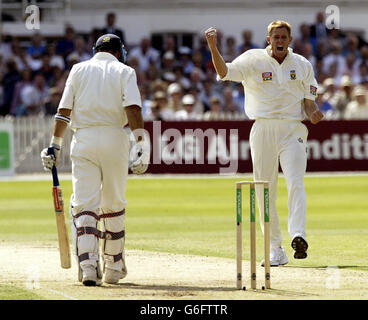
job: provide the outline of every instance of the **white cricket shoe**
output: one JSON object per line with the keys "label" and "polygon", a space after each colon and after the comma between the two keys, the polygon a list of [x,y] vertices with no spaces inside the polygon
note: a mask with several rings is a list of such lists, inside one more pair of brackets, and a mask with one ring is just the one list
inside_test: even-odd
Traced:
{"label": "white cricket shoe", "polygon": [[[270,255],[270,266],[272,267],[276,267],[282,265],[284,265],[288,263],[288,258],[284,249],[285,248],[280,247],[279,248],[275,248],[271,250]],[[264,258],[261,263],[261,266],[264,267]]]}
{"label": "white cricket shoe", "polygon": [[101,278],[100,280],[97,276],[97,269],[92,265],[85,265],[81,266],[83,276],[82,277],[82,281],[83,285],[88,286],[100,286],[101,284]]}
{"label": "white cricket shoe", "polygon": [[125,269],[123,269],[123,271],[114,270],[106,267],[104,277],[104,282],[110,284],[116,284],[120,281],[118,280],[125,278],[127,274],[127,270]]}

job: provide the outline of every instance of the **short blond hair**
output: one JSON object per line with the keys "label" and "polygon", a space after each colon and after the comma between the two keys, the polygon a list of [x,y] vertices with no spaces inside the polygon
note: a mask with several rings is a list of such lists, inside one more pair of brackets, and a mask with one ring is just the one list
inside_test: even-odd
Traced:
{"label": "short blond hair", "polygon": [[289,36],[291,36],[291,26],[288,22],[281,20],[277,20],[272,22],[268,25],[268,35],[271,36],[273,30],[277,28],[286,28],[288,32]]}

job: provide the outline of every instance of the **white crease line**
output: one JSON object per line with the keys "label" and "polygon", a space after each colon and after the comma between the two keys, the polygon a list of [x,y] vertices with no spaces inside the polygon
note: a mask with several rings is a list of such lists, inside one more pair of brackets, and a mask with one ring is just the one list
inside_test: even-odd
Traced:
{"label": "white crease line", "polygon": [[71,300],[78,300],[78,299],[68,295],[56,290],[50,289],[43,289],[46,291],[59,295],[63,296],[68,299]]}

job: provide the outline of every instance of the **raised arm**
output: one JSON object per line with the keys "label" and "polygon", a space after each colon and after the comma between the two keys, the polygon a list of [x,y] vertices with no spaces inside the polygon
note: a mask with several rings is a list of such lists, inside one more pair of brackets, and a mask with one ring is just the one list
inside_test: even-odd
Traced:
{"label": "raised arm", "polygon": [[210,51],[211,51],[212,59],[215,69],[218,75],[222,78],[227,74],[228,69],[224,60],[217,48],[217,30],[211,27],[205,31],[205,34]]}

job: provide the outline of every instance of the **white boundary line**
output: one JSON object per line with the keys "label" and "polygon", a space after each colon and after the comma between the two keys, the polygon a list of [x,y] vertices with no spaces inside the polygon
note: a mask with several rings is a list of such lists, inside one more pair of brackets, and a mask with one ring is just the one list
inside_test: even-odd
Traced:
{"label": "white boundary line", "polygon": [[[161,180],[170,179],[223,179],[246,178],[252,178],[252,173],[246,173],[244,174],[227,175],[211,174],[145,174],[140,176],[131,174],[128,178],[128,180],[141,179],[145,179],[149,180],[152,179],[163,179]],[[45,173],[40,173],[38,174],[23,174],[17,175],[10,177],[0,177],[0,182],[25,181],[46,181],[51,180],[51,174]],[[351,171],[341,172],[338,171],[334,172],[307,172],[304,178],[325,177],[335,177],[358,176],[368,176],[368,171]],[[71,174],[63,173],[59,175],[59,180],[71,180],[72,178]],[[283,173],[279,173],[279,177],[283,177]]]}

